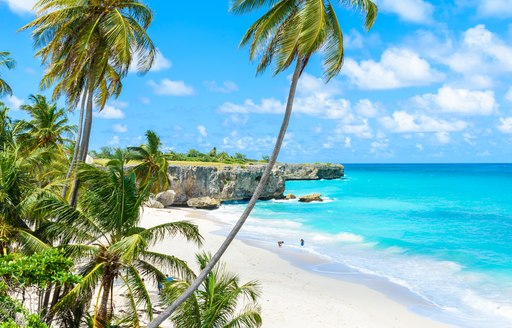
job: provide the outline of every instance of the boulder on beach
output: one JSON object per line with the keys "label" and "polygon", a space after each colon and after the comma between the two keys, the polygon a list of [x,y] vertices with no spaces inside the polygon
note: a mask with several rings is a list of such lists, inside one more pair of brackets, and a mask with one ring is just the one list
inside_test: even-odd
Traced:
{"label": "boulder on beach", "polygon": [[305,202],[307,203],[317,201],[321,202],[324,200],[321,198],[321,194],[313,193],[315,194],[310,194],[299,197],[299,202]]}
{"label": "boulder on beach", "polygon": [[155,199],[159,202],[165,207],[173,205],[175,199],[176,193],[174,190],[166,190],[168,191],[164,191],[157,194]]}
{"label": "boulder on beach", "polygon": [[298,198],[295,196],[296,195],[289,193],[291,194],[287,194],[285,198],[286,200],[290,200]]}
{"label": "boulder on beach", "polygon": [[220,200],[209,197],[200,197],[196,198],[192,198],[187,201],[187,205],[194,208],[201,209],[217,209],[220,205]]}
{"label": "boulder on beach", "polygon": [[152,208],[163,209],[165,206],[163,204],[156,200],[152,198],[150,198],[144,205],[147,207]]}

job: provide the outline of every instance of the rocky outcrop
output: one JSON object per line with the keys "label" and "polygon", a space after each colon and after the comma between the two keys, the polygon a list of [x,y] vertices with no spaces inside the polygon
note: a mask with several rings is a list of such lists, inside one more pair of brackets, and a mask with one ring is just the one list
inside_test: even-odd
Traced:
{"label": "rocky outcrop", "polygon": [[296,199],[296,196],[293,194],[288,194],[285,196],[285,200],[291,200]]}
{"label": "rocky outcrop", "polygon": [[313,194],[306,195],[299,197],[299,202],[303,202],[308,203],[316,201],[322,202],[323,200],[320,194],[315,193]]}
{"label": "rocky outcrop", "polygon": [[[185,205],[189,206],[188,201],[195,198],[209,197],[219,201],[242,200],[250,199],[263,174],[266,165],[224,166],[206,166],[168,165],[168,175],[170,179],[170,188],[175,194],[172,205]],[[278,164],[273,170],[266,187],[259,199],[282,199],[286,180],[305,180],[334,179],[342,177],[344,173],[344,166],[337,164]],[[166,207],[166,201],[161,201]]]}
{"label": "rocky outcrop", "polygon": [[155,200],[162,204],[165,207],[173,205],[176,196],[176,192],[173,190],[166,190],[168,191],[161,192],[156,195]]}
{"label": "rocky outcrop", "polygon": [[308,180],[331,179],[338,179],[344,176],[344,166],[339,164],[329,164],[282,164],[284,171],[284,176],[285,180]]}
{"label": "rocky outcrop", "polygon": [[190,207],[201,209],[217,209],[220,205],[220,200],[211,198],[209,197],[200,197],[198,198],[192,198],[187,201],[187,205]]}
{"label": "rocky outcrop", "polygon": [[[170,179],[170,189],[174,190],[176,194],[174,201],[174,205],[185,205],[190,198],[209,197],[223,201],[232,200],[240,200],[249,199],[252,195],[263,173],[265,165],[229,166],[220,167],[212,166],[191,166],[169,165],[168,172]],[[282,198],[285,185],[285,181],[283,175],[284,172],[282,167],[278,167],[273,170],[267,185],[260,199]]]}
{"label": "rocky outcrop", "polygon": [[161,209],[165,207],[162,203],[159,202],[152,198],[150,198],[144,205],[147,207],[152,208],[156,208]]}

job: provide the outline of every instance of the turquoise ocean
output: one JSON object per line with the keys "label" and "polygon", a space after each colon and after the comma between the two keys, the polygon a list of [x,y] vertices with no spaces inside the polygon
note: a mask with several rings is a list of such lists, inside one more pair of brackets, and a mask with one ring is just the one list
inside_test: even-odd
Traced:
{"label": "turquoise ocean", "polygon": [[[410,309],[462,327],[512,327],[512,164],[353,164],[345,166],[345,177],[337,180],[303,181],[287,181],[285,193],[299,194],[320,193],[325,201],[308,204],[281,200],[260,201],[241,233],[241,238],[272,244],[279,240],[285,240],[285,247],[291,247],[317,254],[328,259],[329,265],[317,266],[309,269],[336,275],[338,270],[341,278],[349,270],[368,277],[374,277],[406,290],[429,306]],[[245,203],[233,203],[222,206],[215,214],[219,219],[232,222],[243,210]],[[298,241],[305,238],[306,244],[302,249]]]}

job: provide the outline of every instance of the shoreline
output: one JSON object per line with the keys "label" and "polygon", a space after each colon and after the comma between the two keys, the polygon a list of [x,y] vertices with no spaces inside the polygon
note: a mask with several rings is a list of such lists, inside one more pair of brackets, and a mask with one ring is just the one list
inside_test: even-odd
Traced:
{"label": "shoreline", "polygon": [[[262,241],[236,238],[222,259],[228,270],[239,274],[242,283],[252,280],[258,280],[262,287],[262,294],[258,301],[262,308],[263,327],[301,327],[306,323],[310,327],[453,327],[423,314],[417,308],[428,307],[428,303],[404,288],[401,292],[398,287],[390,282],[374,285],[376,279],[371,283],[360,278],[365,275],[354,270],[345,274],[321,272],[318,268],[329,264],[329,260],[323,259],[317,254],[293,247],[274,247],[269,243]],[[226,223],[220,222],[208,211],[185,208],[157,209],[145,208],[141,224],[146,227],[176,220],[188,220],[198,225],[205,242],[201,250],[215,252],[224,238],[223,231],[230,227]],[[193,258],[198,248],[178,237],[161,242],[153,248],[158,251],[174,255],[186,261],[195,270]]]}

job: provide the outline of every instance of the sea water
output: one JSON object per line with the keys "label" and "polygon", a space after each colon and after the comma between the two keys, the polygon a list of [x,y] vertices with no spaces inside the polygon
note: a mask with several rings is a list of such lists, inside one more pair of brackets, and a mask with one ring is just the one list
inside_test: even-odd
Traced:
{"label": "sea water", "polygon": [[[285,247],[300,247],[300,239],[305,239],[305,249],[327,257],[332,265],[313,268],[318,271],[327,270],[332,271],[336,263],[366,275],[375,276],[406,288],[432,306],[430,310],[415,310],[462,327],[512,327],[512,164],[357,164],[345,166],[345,177],[338,180],[300,181],[287,181],[285,193],[299,195],[322,193],[323,202],[303,203],[296,201],[259,201],[240,237],[274,243],[278,240],[285,240]],[[219,218],[230,222],[243,211],[244,203],[233,203],[222,207],[215,215]]]}

